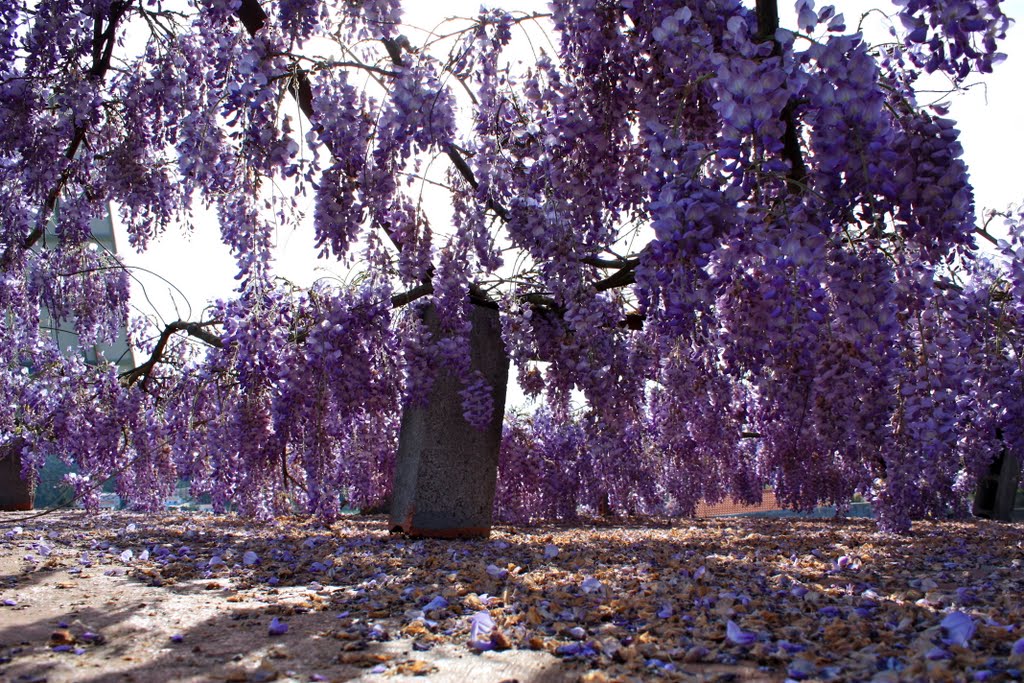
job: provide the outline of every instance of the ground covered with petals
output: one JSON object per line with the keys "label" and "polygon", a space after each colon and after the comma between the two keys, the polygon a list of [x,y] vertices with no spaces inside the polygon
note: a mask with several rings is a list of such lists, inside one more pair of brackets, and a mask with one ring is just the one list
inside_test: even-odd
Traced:
{"label": "ground covered with petals", "polygon": [[489,539],[470,541],[415,540],[389,534],[385,518],[348,518],[327,528],[293,518],[260,525],[230,516],[99,514],[74,511],[29,518],[23,513],[0,514],[0,681],[189,681],[463,680],[498,681],[711,680],[786,681],[1021,680],[1024,672],[1024,526],[983,521],[916,523],[909,536],[882,535],[871,520],[727,518],[597,526],[497,528]]}

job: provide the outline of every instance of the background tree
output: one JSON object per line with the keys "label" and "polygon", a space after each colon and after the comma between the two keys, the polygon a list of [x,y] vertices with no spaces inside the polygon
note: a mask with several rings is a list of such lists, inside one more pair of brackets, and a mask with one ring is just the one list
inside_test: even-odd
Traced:
{"label": "background tree", "polygon": [[[521,518],[603,512],[692,512],[700,499],[756,500],[766,483],[792,508],[846,502],[858,491],[876,503],[884,527],[903,531],[913,517],[962,511],[974,479],[995,456],[996,431],[1020,448],[1019,263],[1005,276],[979,261],[972,195],[954,125],[936,108],[919,106],[912,87],[921,72],[944,72],[956,85],[973,71],[990,71],[1008,22],[995,0],[901,2],[893,19],[896,42],[874,47],[836,9],[798,0],[796,26],[780,27],[775,1],[570,0],[543,17],[492,10],[414,45],[401,31],[399,0],[200,0],[179,4],[146,0],[42,0],[0,8],[0,281],[3,435],[24,434],[29,467],[52,451],[77,460],[82,494],[116,472],[122,497],[154,508],[179,476],[250,514],[271,515],[294,500],[328,520],[338,513],[339,490],[360,506],[388,495],[400,406],[423,399],[439,366],[461,377],[466,418],[479,426],[493,414],[492,388],[470,370],[465,340],[471,296],[496,302],[523,390],[547,401],[537,417],[510,423],[501,473],[500,513]],[[207,310],[202,319],[134,333],[147,361],[123,377],[61,355],[38,331],[39,305],[74,321],[85,342],[110,336],[127,314],[129,274],[89,246],[88,222],[113,201],[137,249],[188,220],[195,202],[212,209],[238,264],[238,297]],[[301,221],[294,196],[315,193],[314,233],[322,255],[359,269],[358,283],[296,290],[274,279],[273,231]],[[547,42],[528,66],[518,70],[505,58],[514,34],[543,25]],[[425,183],[440,183],[451,197],[451,216],[431,217],[421,197]],[[437,308],[442,334],[431,338],[413,310],[428,300]],[[57,238],[41,249],[51,222]]]}

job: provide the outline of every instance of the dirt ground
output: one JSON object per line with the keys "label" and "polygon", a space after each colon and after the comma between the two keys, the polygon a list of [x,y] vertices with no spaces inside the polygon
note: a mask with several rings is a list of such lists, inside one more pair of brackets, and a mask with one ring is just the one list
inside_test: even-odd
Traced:
{"label": "dirt ground", "polygon": [[[293,518],[259,525],[229,516],[186,514],[152,516],[70,511],[30,518],[24,513],[0,513],[0,681],[412,681],[471,681],[740,680],[1021,680],[1024,652],[1024,525],[981,522],[918,524],[909,538],[880,535],[869,520],[775,520],[740,518],[594,527],[498,528],[487,541],[423,541],[388,535],[384,518],[351,518],[327,528]],[[495,626],[475,634],[471,627],[483,612]],[[951,627],[950,614],[967,621]]]}

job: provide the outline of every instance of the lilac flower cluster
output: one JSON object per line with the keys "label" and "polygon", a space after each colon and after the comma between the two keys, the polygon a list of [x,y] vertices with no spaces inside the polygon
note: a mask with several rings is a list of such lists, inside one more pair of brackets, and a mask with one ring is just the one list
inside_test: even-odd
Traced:
{"label": "lilac flower cluster", "polygon": [[[479,427],[493,416],[493,388],[471,370],[468,347],[473,299],[501,307],[504,342],[538,411],[509,418],[501,460],[497,513],[514,520],[608,514],[691,514],[700,500],[757,500],[767,484],[791,508],[846,504],[858,492],[876,503],[884,528],[905,531],[913,518],[965,513],[970,490],[1001,448],[1024,448],[1024,396],[1019,365],[1024,278],[1021,220],[1014,216],[1001,263],[988,264],[975,251],[973,200],[955,124],[919,108],[912,87],[919,70],[942,70],[957,79],[992,68],[1007,20],[994,0],[906,0],[900,4],[906,48],[879,53],[833,9],[799,1],[796,27],[777,27],[740,1],[570,0],[554,4],[548,26],[502,10],[482,11],[475,24],[444,39],[448,53],[414,45],[401,33],[399,0],[265,2],[263,26],[240,22],[238,0],[201,0],[177,15],[145,3],[48,1],[0,8],[0,382],[2,439],[22,438],[29,471],[49,452],[79,464],[74,484],[86,498],[111,474],[132,504],[151,509],[179,475],[224,508],[262,517],[298,509],[332,520],[343,504],[372,505],[388,497],[401,407],[427,398],[437,370],[459,378],[466,420]],[[119,263],[89,249],[90,224],[113,201],[138,249],[188,215],[194,200],[211,208],[240,269],[237,298],[217,304],[203,322],[208,348],[138,327],[133,341],[154,358],[138,382],[63,356],[39,332],[40,306],[74,322],[84,342],[108,340],[127,316],[128,278]],[[322,255],[361,269],[349,287],[286,288],[273,278],[274,228],[297,223],[302,195],[314,196],[313,231]],[[413,181],[445,158],[452,219],[439,228]],[[522,70],[508,60],[517,34],[550,29],[553,51]],[[326,39],[346,46],[338,58],[294,54]],[[309,123],[301,137],[285,103],[293,96]],[[147,38],[136,54],[121,39],[129,29]],[[472,109],[463,127],[456,104]]]}
{"label": "lilac flower cluster", "polygon": [[945,72],[957,80],[962,80],[975,70],[985,73],[991,71],[994,64],[1006,57],[997,51],[998,40],[1003,39],[1011,20],[1002,13],[999,2],[991,0],[963,0],[946,2],[934,0],[907,0],[900,3],[899,18],[906,32],[903,41],[909,56],[915,65],[930,73],[937,70]]}

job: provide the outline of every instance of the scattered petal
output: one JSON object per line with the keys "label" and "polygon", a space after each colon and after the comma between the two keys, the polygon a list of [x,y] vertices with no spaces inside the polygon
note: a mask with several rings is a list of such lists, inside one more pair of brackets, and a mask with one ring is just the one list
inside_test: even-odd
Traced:
{"label": "scattered petal", "polygon": [[966,647],[976,628],[974,623],[970,616],[959,611],[955,611],[947,615],[940,624],[945,636],[943,640],[946,644],[954,644],[962,647]]}
{"label": "scattered petal", "polygon": [[470,629],[469,646],[474,649],[480,651],[493,649],[493,644],[490,638],[491,634],[494,629],[494,622],[489,612],[484,609],[473,614],[470,619]]}
{"label": "scattered petal", "polygon": [[582,651],[583,647],[579,642],[573,642],[556,647],[555,652],[556,655],[569,656],[573,656],[578,654]]}
{"label": "scattered petal", "polygon": [[283,635],[288,632],[289,627],[288,624],[282,621],[275,616],[270,623],[268,629],[268,635],[273,636],[278,636]]}
{"label": "scattered petal", "polygon": [[742,630],[734,621],[730,620],[727,622],[726,633],[727,639],[732,643],[737,645],[746,646],[755,642],[757,638],[756,634]]}
{"label": "scattered petal", "polygon": [[436,596],[422,608],[423,612],[427,612],[435,610],[445,609],[449,606],[449,602],[441,596]]}

